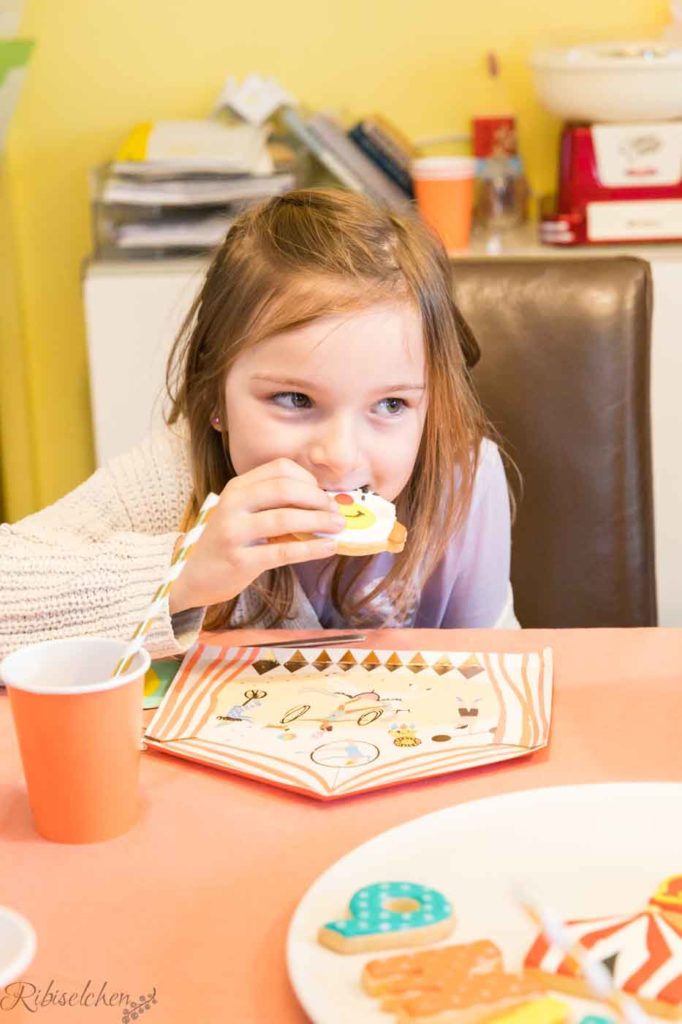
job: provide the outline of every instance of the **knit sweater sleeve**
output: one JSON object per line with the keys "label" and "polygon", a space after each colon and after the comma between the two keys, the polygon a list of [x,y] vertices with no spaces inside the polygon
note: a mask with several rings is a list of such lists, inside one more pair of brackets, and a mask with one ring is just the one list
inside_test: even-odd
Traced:
{"label": "knit sweater sleeve", "polygon": [[[129,639],[169,565],[179,533],[178,526],[192,487],[187,441],[182,431],[163,429],[127,454],[115,458],[69,494],[47,508],[16,523],[0,525],[0,658],[20,646],[49,639],[82,635]],[[171,618],[167,604],[149,632],[145,645],[153,658],[182,653],[195,640],[203,620],[203,610],[189,610]]]}

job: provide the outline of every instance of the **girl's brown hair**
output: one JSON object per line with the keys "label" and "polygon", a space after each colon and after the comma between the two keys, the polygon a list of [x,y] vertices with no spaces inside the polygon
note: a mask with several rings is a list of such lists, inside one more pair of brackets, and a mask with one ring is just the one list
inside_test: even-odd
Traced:
{"label": "girl's brown hair", "polygon": [[[219,493],[236,474],[229,457],[229,437],[214,430],[210,420],[218,413],[225,424],[224,381],[240,351],[270,336],[300,327],[321,317],[363,308],[380,301],[411,301],[422,319],[427,381],[427,410],[421,443],[409,483],[397,500],[398,517],[409,529],[408,543],[385,578],[369,593],[351,601],[353,585],[369,561],[358,557],[350,575],[347,557],[334,558],[330,593],[334,604],[349,626],[363,623],[362,611],[385,589],[398,607],[434,569],[454,532],[462,525],[470,504],[480,442],[488,425],[470,384],[467,370],[479,357],[477,344],[453,301],[450,264],[443,247],[416,216],[397,214],[357,194],[331,189],[295,190],[245,211],[236,221],[211,262],[203,285],[174,344],[168,363],[167,384],[172,403],[167,422],[186,420],[190,435],[193,493],[180,528],[185,530],[209,491]],[[281,625],[293,611],[293,569],[287,566],[265,574],[254,583],[260,605],[249,622],[264,621],[270,626]],[[237,598],[210,610],[207,627],[229,626]]]}

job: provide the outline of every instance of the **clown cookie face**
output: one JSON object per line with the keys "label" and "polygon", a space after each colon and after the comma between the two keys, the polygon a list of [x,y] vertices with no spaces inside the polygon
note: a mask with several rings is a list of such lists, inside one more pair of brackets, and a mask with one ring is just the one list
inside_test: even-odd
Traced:
{"label": "clown cookie face", "polygon": [[336,504],[338,513],[342,515],[345,521],[345,529],[334,536],[337,541],[339,554],[349,555],[370,554],[385,550],[397,552],[402,550],[406,534],[405,528],[397,522],[395,506],[390,502],[365,488],[349,491],[329,492]]}
{"label": "clown cookie face", "polygon": [[350,953],[423,944],[437,941],[450,933],[454,925],[452,906],[442,893],[419,884],[406,882],[382,882],[367,886],[355,893],[350,900],[348,917],[326,923],[318,932],[318,942],[339,953]]}
{"label": "clown cookie face", "polygon": [[[346,529],[355,530],[367,530],[372,528],[377,521],[377,514],[372,511],[368,499],[372,496],[361,491],[353,493],[343,492],[337,492],[330,495],[338,506],[338,511],[346,521]],[[393,511],[393,519],[396,516]]]}

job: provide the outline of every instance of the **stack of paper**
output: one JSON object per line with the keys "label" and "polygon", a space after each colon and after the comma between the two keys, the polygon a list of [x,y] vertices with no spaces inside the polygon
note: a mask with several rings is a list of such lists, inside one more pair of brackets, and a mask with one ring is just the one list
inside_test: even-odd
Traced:
{"label": "stack of paper", "polygon": [[139,124],[133,130],[119,152],[115,169],[122,172],[145,176],[149,174],[180,175],[187,173],[247,174],[272,173],[273,167],[267,148],[268,131],[266,127],[243,123],[231,124],[218,120],[163,121]]}
{"label": "stack of paper", "polygon": [[100,201],[145,206],[154,205],[179,207],[192,206],[221,205],[246,199],[259,198],[281,193],[295,184],[295,176],[290,173],[282,173],[265,176],[212,177],[208,176],[191,176],[167,178],[143,177],[139,179],[112,173],[105,180]]}
{"label": "stack of paper", "polygon": [[91,188],[96,254],[108,257],[135,252],[202,252],[219,246],[238,212],[249,204],[292,189],[297,183],[295,154],[269,146],[267,126],[243,123],[231,124],[217,119],[198,121],[170,121],[136,125],[112,163],[92,173]]}
{"label": "stack of paper", "polygon": [[183,217],[172,219],[123,224],[113,230],[118,247],[127,250],[152,248],[181,249],[200,247],[211,249],[221,244],[234,219],[228,216],[214,215],[207,215],[198,219]]}

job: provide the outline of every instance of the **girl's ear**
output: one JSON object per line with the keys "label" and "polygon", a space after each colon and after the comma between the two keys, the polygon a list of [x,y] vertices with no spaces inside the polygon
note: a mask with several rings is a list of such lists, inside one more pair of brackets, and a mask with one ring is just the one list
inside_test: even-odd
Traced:
{"label": "girl's ear", "polygon": [[217,431],[222,431],[222,424],[221,419],[219,415],[214,415],[211,419],[211,424],[213,428]]}

